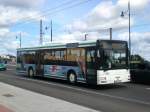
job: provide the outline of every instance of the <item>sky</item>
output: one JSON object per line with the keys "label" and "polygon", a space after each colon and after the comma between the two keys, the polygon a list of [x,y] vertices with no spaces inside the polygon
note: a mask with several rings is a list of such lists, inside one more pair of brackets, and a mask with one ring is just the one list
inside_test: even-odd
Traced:
{"label": "sky", "polygon": [[[53,42],[69,42],[84,41],[85,34],[87,34],[87,40],[106,39],[110,39],[109,32],[109,28],[112,28],[112,34],[113,32],[112,38],[116,40],[123,40],[128,41],[129,37],[129,33],[128,30],[129,26],[128,5],[129,0],[36,0],[36,2],[32,0],[0,0],[0,54],[9,54],[16,55],[16,50],[19,46],[19,38],[21,32],[21,38],[22,42],[21,43],[22,47],[26,47],[39,46],[40,44],[39,39],[40,41],[40,20],[44,21],[43,22],[43,45],[47,45],[50,41],[50,26],[51,26],[50,22],[52,21],[53,31]],[[131,50],[132,54],[138,54],[145,58],[146,60],[150,60],[150,17],[149,13],[150,7],[150,0],[130,0],[131,16],[130,21],[131,19]],[[122,11],[125,13],[124,17],[120,16]],[[44,29],[47,27],[49,29]]]}

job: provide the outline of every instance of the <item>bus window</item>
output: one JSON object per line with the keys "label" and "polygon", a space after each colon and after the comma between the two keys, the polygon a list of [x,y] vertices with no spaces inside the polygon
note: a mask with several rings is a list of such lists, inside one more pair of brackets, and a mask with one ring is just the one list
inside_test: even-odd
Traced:
{"label": "bus window", "polygon": [[67,61],[76,61],[76,60],[80,55],[80,50],[78,49],[68,49],[67,52]]}
{"label": "bus window", "polygon": [[35,52],[29,51],[24,53],[25,63],[28,64],[35,64],[35,57],[34,59],[35,55]]}
{"label": "bus window", "polygon": [[95,67],[95,50],[88,50],[87,53],[87,68],[94,69]]}
{"label": "bus window", "polygon": [[87,54],[87,62],[95,62],[95,56],[94,58],[95,52],[94,50],[90,50],[92,51],[88,51]]}
{"label": "bus window", "polygon": [[64,50],[60,51],[60,60],[61,60],[65,61],[66,59],[66,52],[67,51]]}
{"label": "bus window", "polygon": [[55,51],[55,56],[56,60],[60,60],[60,51]]}

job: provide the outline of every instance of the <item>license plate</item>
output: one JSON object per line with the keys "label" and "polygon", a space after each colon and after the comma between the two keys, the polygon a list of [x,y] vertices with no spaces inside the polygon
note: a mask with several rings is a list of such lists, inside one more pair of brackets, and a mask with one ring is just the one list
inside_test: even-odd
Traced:
{"label": "license plate", "polygon": [[115,83],[120,83],[122,81],[118,79],[113,82]]}

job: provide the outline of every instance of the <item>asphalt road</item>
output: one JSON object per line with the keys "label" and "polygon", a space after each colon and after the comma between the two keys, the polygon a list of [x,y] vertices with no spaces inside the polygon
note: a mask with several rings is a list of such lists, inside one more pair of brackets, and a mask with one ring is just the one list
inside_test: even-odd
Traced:
{"label": "asphalt road", "polygon": [[101,86],[91,86],[84,84],[71,85],[67,83],[64,81],[48,79],[35,78],[33,79],[23,76],[16,75],[15,66],[8,66],[8,70],[6,71],[0,71],[0,81],[9,84],[22,88],[29,90],[49,96],[50,96],[67,101],[73,103],[88,107],[94,109],[104,112],[150,112],[150,86],[135,84],[129,83],[113,86],[115,85]]}

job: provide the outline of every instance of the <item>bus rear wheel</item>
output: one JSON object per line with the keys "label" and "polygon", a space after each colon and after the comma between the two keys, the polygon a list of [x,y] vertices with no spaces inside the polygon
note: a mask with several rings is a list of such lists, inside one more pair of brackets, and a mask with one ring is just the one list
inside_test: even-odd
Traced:
{"label": "bus rear wheel", "polygon": [[72,84],[75,84],[77,80],[76,75],[75,73],[71,72],[68,74],[68,82]]}
{"label": "bus rear wheel", "polygon": [[31,77],[35,76],[34,75],[34,72],[32,68],[29,68],[28,72],[28,76]]}

